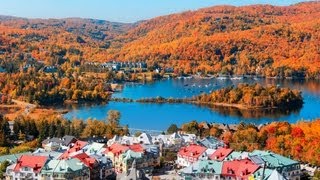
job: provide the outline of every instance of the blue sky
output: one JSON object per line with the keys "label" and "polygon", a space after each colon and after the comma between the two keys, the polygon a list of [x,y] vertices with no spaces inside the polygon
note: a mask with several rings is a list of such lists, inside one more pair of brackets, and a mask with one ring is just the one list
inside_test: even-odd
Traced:
{"label": "blue sky", "polygon": [[257,4],[288,5],[303,1],[301,0],[243,0],[239,1],[233,0],[1,0],[0,9],[0,15],[8,15],[32,18],[54,18],[77,17],[101,19],[106,20],[122,22],[134,22],[140,20],[149,19],[157,16],[164,15],[187,10],[194,10],[199,8],[217,5],[226,4],[240,6],[240,5]]}

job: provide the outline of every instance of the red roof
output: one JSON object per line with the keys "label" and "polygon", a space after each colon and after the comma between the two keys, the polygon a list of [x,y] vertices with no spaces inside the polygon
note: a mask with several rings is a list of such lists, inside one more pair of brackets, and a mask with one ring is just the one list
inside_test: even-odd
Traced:
{"label": "red roof", "polygon": [[239,160],[229,161],[223,162],[222,171],[222,175],[224,176],[228,176],[237,177],[246,178],[258,170],[260,167],[248,159],[241,159],[243,160]]}
{"label": "red roof", "polygon": [[203,154],[203,153],[208,149],[199,145],[192,144],[186,147],[183,147],[179,150],[178,155],[185,157],[199,158],[199,156]]}
{"label": "red roof", "polygon": [[131,145],[130,144],[129,149],[135,152],[138,152],[143,153],[145,149],[143,147],[141,144],[133,144],[135,145]]}
{"label": "red roof", "polygon": [[78,154],[74,156],[73,157],[73,158],[77,158],[78,159],[82,162],[87,166],[92,169],[94,166],[96,162],[97,161],[93,158],[92,158],[85,153],[82,153]]}
{"label": "red roof", "polygon": [[32,168],[35,173],[39,173],[46,162],[48,157],[44,156],[36,156],[26,155],[22,155],[19,159],[14,169],[15,172],[19,172],[21,167],[27,167]]}
{"label": "red roof", "polygon": [[128,149],[129,151],[129,147],[127,146],[122,145],[117,143],[112,144],[110,147],[108,147],[105,152],[106,153],[110,152],[116,156],[121,154],[127,151]]}
{"label": "red roof", "polygon": [[222,161],[230,154],[233,152],[233,149],[227,148],[222,147],[222,148],[217,149],[210,157],[211,160],[215,160]]}
{"label": "red roof", "polygon": [[87,143],[88,142],[77,140],[70,149],[64,152],[59,158],[60,159],[65,159],[71,156],[70,155],[70,154],[76,152],[77,152],[83,149],[85,145],[86,147]]}

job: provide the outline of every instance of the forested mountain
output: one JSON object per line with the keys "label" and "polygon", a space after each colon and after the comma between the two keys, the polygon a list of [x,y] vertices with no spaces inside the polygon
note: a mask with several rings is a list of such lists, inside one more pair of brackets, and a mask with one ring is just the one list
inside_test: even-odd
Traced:
{"label": "forested mountain", "polygon": [[15,61],[26,60],[30,56],[36,60],[43,61],[49,64],[56,64],[60,62],[85,60],[90,61],[105,61],[107,57],[95,57],[97,51],[104,51],[109,48],[111,41],[121,34],[126,32],[135,24],[127,24],[104,21],[105,20],[83,19],[78,18],[58,19],[30,19],[5,16],[0,16],[0,60],[12,62]]}
{"label": "forested mountain", "polygon": [[30,53],[33,58],[53,64],[59,60],[68,61],[97,61],[102,62],[110,60],[135,61],[145,61],[149,63],[156,63],[166,66],[173,66],[176,72],[187,73],[194,73],[200,71],[207,73],[242,74],[255,74],[273,77],[278,76],[319,77],[320,67],[320,7],[320,2],[306,2],[288,6],[255,5],[239,7],[229,6],[217,6],[160,17],[132,24],[113,23],[106,21],[83,19],[63,19],[59,20],[53,19],[44,20],[40,19],[28,19],[9,17],[0,17],[0,60],[23,60],[23,53]]}
{"label": "forested mountain", "polygon": [[[157,60],[188,60],[186,61],[171,61],[175,64],[179,64],[185,72],[196,71],[200,70],[207,71],[242,74],[247,72],[252,73],[259,73],[270,76],[274,76],[285,72],[289,76],[296,70],[300,70],[303,74],[305,69],[311,74],[319,71],[320,66],[319,62],[320,58],[320,17],[320,2],[309,2],[285,7],[279,7],[267,5],[257,5],[240,7],[226,6],[219,6],[156,18],[142,23],[137,27],[120,37],[121,41],[124,42],[121,47],[114,51],[114,57],[118,59]],[[199,64],[194,68],[192,65]],[[187,63],[193,61],[193,64]]]}

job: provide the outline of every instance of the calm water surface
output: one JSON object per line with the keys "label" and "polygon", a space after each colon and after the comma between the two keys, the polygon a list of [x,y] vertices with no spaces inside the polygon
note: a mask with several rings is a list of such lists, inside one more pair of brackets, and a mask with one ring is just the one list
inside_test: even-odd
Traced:
{"label": "calm water surface", "polygon": [[257,80],[250,79],[238,80],[196,79],[191,79],[174,79],[162,80],[154,83],[146,84],[126,84],[122,92],[115,93],[113,97],[138,99],[148,97],[157,97],[157,96],[178,98],[189,97],[219,89],[232,85],[236,85],[239,83],[260,83],[264,85],[273,84],[283,87],[289,87],[293,89],[301,90],[304,98],[304,104],[301,110],[293,112],[243,112],[233,109],[227,109],[203,107],[191,104],[147,104],[133,103],[111,102],[105,105],[91,106],[75,106],[70,108],[70,112],[64,116],[69,119],[77,118],[85,120],[89,118],[101,120],[105,120],[108,110],[117,110],[121,112],[121,124],[128,124],[130,128],[164,130],[172,123],[179,125],[192,120],[231,124],[242,122],[248,122],[258,124],[275,121],[285,120],[293,123],[303,119],[312,120],[320,117],[320,81],[270,80],[263,79]]}

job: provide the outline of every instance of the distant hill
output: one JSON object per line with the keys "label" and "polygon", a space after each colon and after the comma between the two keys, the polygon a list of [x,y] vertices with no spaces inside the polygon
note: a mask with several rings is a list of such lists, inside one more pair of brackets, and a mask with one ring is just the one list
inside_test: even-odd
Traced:
{"label": "distant hill", "polygon": [[21,51],[31,53],[34,58],[48,62],[52,61],[58,56],[73,61],[79,59],[86,61],[129,60],[143,60],[149,63],[156,63],[166,66],[174,66],[176,72],[194,73],[200,71],[211,73],[240,74],[249,73],[270,76],[317,76],[320,71],[320,11],[320,2],[307,2],[288,6],[255,5],[239,7],[229,6],[218,6],[164,16],[132,24],[115,23],[99,20],[72,18],[68,19],[30,19],[0,16],[0,55],[5,53],[7,57],[16,58]]}
{"label": "distant hill", "polygon": [[[285,7],[281,7],[266,5],[257,5],[240,7],[226,6],[219,6],[192,11],[155,18],[142,23],[135,28],[131,29],[128,33],[117,38],[122,43],[120,47],[117,43],[115,50],[111,51],[115,59],[125,59],[170,61],[175,64],[180,64],[181,70],[186,71],[199,70],[229,73],[243,74],[248,72],[253,74],[257,72],[273,76],[286,73],[289,77],[291,74],[299,76],[300,74],[294,70],[298,70],[303,75],[306,70],[312,74],[320,71],[320,17],[320,2],[308,2]],[[171,61],[170,60],[187,60],[187,62],[194,62],[197,66],[184,62]]]}

